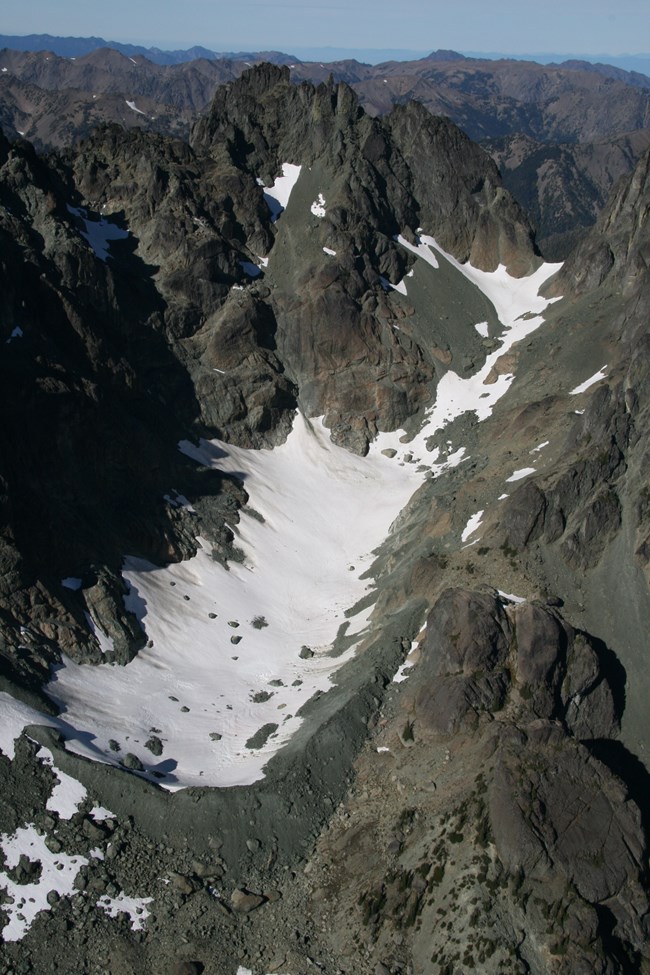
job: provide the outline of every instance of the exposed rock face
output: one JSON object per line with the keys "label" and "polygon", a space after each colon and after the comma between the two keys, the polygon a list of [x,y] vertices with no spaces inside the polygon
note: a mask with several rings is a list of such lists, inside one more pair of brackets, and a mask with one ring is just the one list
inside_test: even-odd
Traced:
{"label": "exposed rock face", "polygon": [[536,229],[536,241],[548,261],[564,260],[588,227],[594,224],[604,206],[615,183],[632,170],[650,142],[650,130],[643,129],[589,144],[550,144],[519,135],[484,142],[484,146],[498,164],[505,186],[528,212]]}
{"label": "exposed rock face", "polygon": [[[315,960],[324,972],[444,974],[462,970],[498,975],[649,972],[647,804],[647,627],[650,554],[647,233],[648,161],[646,157],[550,288],[566,294],[541,327],[495,363],[485,388],[516,369],[517,379],[489,419],[457,418],[467,455],[462,464],[425,482],[398,518],[371,571],[377,592],[368,655],[351,661],[338,700],[324,695],[317,736],[307,734],[315,698],[304,709],[305,727],[268,780],[221,795],[200,788],[165,796],[137,777],[143,761],[125,746],[119,771],[60,754],[94,789],[70,820],[45,808],[55,777],[26,737],[18,743],[15,761],[0,755],[0,829],[36,822],[51,851],[75,850],[97,861],[76,880],[79,899],[59,906],[30,933],[30,965],[41,975],[73,963],[81,970],[110,965],[119,973],[206,969],[230,975],[240,962],[260,971],[303,971]],[[436,270],[437,292],[395,290],[414,263],[394,234],[414,240],[420,223],[458,258],[520,272],[536,264],[528,224],[499,182],[494,164],[450,123],[406,105],[382,120],[368,117],[345,84],[291,85],[287,71],[265,65],[224,90],[194,130],[191,146],[160,136],[107,127],[64,156],[41,160],[27,143],[0,141],[0,310],[3,425],[0,429],[0,655],[3,685],[36,694],[62,650],[79,662],[124,664],[142,647],[143,633],[125,603],[120,569],[125,552],[159,563],[193,555],[200,533],[223,563],[233,554],[232,525],[247,497],[240,483],[186,462],[176,445],[184,437],[221,436],[251,448],[282,442],[297,404],[311,416],[324,413],[334,439],[363,454],[376,431],[407,421],[435,395],[436,380],[450,367],[470,377],[498,339],[476,333],[475,322],[494,324],[494,310],[450,266]],[[117,898],[128,880],[156,891],[149,929],[111,928],[95,907],[104,891]],[[271,185],[287,162],[303,166],[286,209],[274,223],[257,179]],[[394,669],[425,621],[406,685],[391,684]],[[93,820],[95,792],[116,800],[118,824]],[[164,762],[171,751],[153,720],[144,748]],[[247,741],[259,750],[281,728],[279,716]],[[463,536],[479,508],[482,528],[468,544]],[[22,860],[11,875],[25,880],[38,871]],[[21,947],[11,947],[6,965],[21,971]],[[443,429],[435,446],[451,450],[452,430]],[[299,659],[317,662],[319,649],[304,646]],[[227,646],[239,653],[242,628]]]}
{"label": "exposed rock face", "polygon": [[[0,124],[10,136],[24,135],[39,147],[66,146],[88,136],[97,125],[109,123],[186,138],[197,115],[207,112],[216,89],[239,77],[251,64],[263,61],[290,66],[292,83],[309,81],[317,85],[330,77],[355,89],[369,115],[385,115],[415,98],[429,113],[451,119],[473,139],[483,140],[501,169],[506,187],[530,215],[537,229],[538,244],[548,260],[563,260],[588,226],[593,224],[616,180],[630,171],[648,144],[648,101],[650,85],[646,76],[608,66],[577,62],[541,66],[532,62],[471,60],[453,52],[408,62],[368,65],[349,60],[332,64],[302,63],[297,58],[270,52],[209,57],[199,48],[195,60],[175,64],[175,52],[143,51],[128,46],[106,47],[96,39],[75,58],[57,56],[50,50],[31,52],[8,50],[0,52]],[[514,254],[511,244],[504,252],[507,264]]]}

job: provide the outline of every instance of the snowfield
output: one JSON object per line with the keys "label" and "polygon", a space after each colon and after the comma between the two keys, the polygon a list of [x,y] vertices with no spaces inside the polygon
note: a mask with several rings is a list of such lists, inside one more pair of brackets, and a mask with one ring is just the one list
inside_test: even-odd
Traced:
{"label": "snowfield", "polygon": [[[513,279],[501,268],[490,274],[457,263],[425,235],[417,247],[399,240],[421,258],[414,272],[434,273],[443,259],[449,261],[493,301],[503,327],[500,346],[476,375],[464,379],[450,371],[443,377],[420,432],[408,443],[402,430],[380,434],[363,459],[333,444],[321,419],[309,420],[298,413],[286,443],[272,450],[247,450],[215,441],[178,445],[188,457],[242,478],[250,500],[233,530],[243,559],[225,568],[212,557],[210,542],[204,539],[195,558],[163,568],[129,556],[124,561],[124,576],[130,591],[124,602],[142,621],[149,643],[128,666],[78,664],[66,658],[46,689],[63,714],[43,721],[61,728],[71,751],[112,765],[122,762],[165,788],[247,785],[263,777],[265,765],[302,724],[300,709],[314,694],[330,689],[337,670],[354,655],[367,632],[372,603],[359,612],[354,605],[373,594],[366,573],[397,516],[426,476],[438,475],[466,460],[466,446],[449,442],[446,454],[425,449],[428,438],[461,414],[472,411],[485,420],[515,377],[500,375],[494,384],[483,384],[498,357],[542,324],[547,300],[537,297],[540,286],[559,266],[546,264],[528,278]],[[16,702],[9,712],[10,727],[0,729],[0,745],[8,753],[15,738],[36,713]],[[267,192],[284,207],[300,168],[283,166],[284,175]],[[483,511],[471,517],[461,537],[464,542],[479,528]]]}

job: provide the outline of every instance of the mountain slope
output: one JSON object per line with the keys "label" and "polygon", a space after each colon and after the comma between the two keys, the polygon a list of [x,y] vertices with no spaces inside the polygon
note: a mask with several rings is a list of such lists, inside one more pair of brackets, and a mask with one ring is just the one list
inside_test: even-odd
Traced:
{"label": "mountain slope", "polygon": [[496,166],[451,123],[411,104],[371,119],[344,84],[291,85],[288,70],[262,65],[221,91],[187,143],[108,125],[64,155],[40,158],[27,143],[0,143],[3,374],[0,833],[4,955],[13,969],[154,972],[304,971],[314,962],[323,972],[451,972],[648,972],[646,628],[647,620],[647,154],[563,269],[540,263],[523,213],[500,184]]}

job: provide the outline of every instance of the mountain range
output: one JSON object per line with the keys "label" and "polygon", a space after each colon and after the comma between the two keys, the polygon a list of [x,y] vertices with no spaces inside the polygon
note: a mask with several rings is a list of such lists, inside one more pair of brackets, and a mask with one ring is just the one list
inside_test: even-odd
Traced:
{"label": "mountain range", "polygon": [[[49,54],[0,53],[4,135],[0,139],[0,397],[0,886],[5,924],[0,972],[239,973],[301,972],[448,975],[455,972],[612,975],[649,972],[647,659],[650,553],[648,350],[650,161],[647,86],[586,69],[482,64],[441,54],[413,65],[288,65],[203,62],[166,68],[101,50],[70,62]],[[534,224],[572,199],[573,223],[557,212],[539,246]],[[38,135],[38,145],[17,136],[18,111]]]}
{"label": "mountain range", "polygon": [[157,65],[137,52],[127,55],[116,50],[98,48],[83,56],[72,59],[41,51],[26,53],[8,49],[0,54],[0,123],[11,136],[23,135],[39,147],[64,146],[85,135],[102,122],[113,121],[187,139],[192,121],[207,109],[218,85],[229,82],[259,60],[289,63],[293,80],[326,81],[329,75],[352,86],[369,114],[387,114],[393,105],[417,99],[433,113],[448,116],[473,139],[481,142],[499,165],[505,185],[528,211],[536,225],[538,245],[550,260],[563,259],[583,229],[593,224],[616,180],[629,171],[648,145],[650,81],[646,76],[607,66],[575,61],[559,65],[541,65],[529,62],[474,60],[442,50],[417,61],[366,65],[351,61],[328,64],[294,62],[286,55],[252,54]]}

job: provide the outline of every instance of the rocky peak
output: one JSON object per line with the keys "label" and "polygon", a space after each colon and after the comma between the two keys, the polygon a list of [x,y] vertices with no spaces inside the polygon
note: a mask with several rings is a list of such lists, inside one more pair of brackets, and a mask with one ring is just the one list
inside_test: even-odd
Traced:
{"label": "rocky peak", "polygon": [[626,292],[635,291],[647,282],[650,263],[650,232],[648,221],[650,206],[650,149],[640,159],[632,173],[620,181],[598,221],[568,258],[554,285],[556,293],[570,293],[578,295],[598,288],[607,281],[608,287],[621,288]]}

